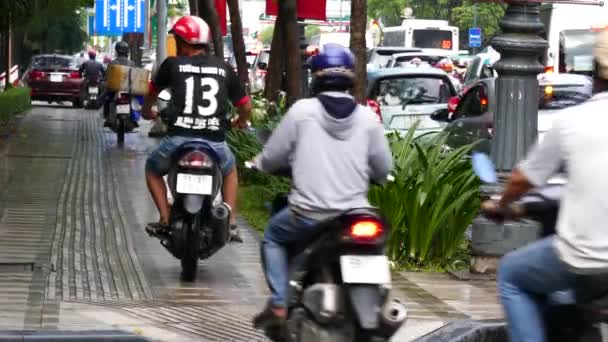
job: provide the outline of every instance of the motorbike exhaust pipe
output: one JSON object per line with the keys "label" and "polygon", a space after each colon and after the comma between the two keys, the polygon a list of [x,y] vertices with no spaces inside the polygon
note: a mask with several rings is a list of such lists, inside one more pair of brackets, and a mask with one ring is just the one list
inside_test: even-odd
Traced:
{"label": "motorbike exhaust pipe", "polygon": [[399,329],[405,322],[407,318],[407,310],[405,306],[397,299],[393,299],[385,304],[380,314],[381,316],[381,324],[383,328],[382,331],[386,333],[385,337],[390,337],[396,333]]}
{"label": "motorbike exhaust pipe", "polygon": [[225,203],[222,202],[212,208],[211,209],[210,226],[215,230],[214,237],[214,241],[217,246],[222,246],[228,241],[230,232],[229,231],[229,221],[231,213],[230,207]]}

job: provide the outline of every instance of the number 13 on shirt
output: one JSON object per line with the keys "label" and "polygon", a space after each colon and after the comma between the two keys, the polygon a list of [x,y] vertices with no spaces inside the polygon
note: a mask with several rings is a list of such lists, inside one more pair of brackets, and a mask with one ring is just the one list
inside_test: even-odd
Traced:
{"label": "number 13 on shirt", "polygon": [[[211,116],[216,113],[218,106],[217,95],[219,91],[219,84],[214,78],[206,77],[200,79],[200,83],[201,89],[209,88],[202,91],[202,99],[207,101],[207,106],[197,105],[197,111],[200,116]],[[184,114],[193,114],[194,96],[194,76],[193,75],[185,80],[186,88]]]}

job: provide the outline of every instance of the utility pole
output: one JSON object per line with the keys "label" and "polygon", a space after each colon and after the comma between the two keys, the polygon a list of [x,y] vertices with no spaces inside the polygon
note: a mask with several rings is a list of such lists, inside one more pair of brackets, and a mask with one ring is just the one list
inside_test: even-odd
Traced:
{"label": "utility pole", "polygon": [[[474,10],[473,23],[473,27],[476,28],[478,27],[478,4],[476,0],[474,3]],[[473,54],[477,54],[478,49],[477,47],[473,47]]]}
{"label": "utility pole", "polygon": [[[167,55],[167,0],[156,0],[157,8],[157,39],[156,60],[154,70],[153,72],[157,71],[161,64],[165,59]],[[158,117],[148,134],[151,137],[163,136],[166,132],[166,128],[161,119]]]}
{"label": "utility pole", "polygon": [[146,16],[145,20],[144,37],[144,44],[143,48],[145,49],[149,49],[151,48],[150,33],[151,28],[150,21],[151,16],[150,15],[150,0],[146,0],[145,3],[145,12]]}
{"label": "utility pole", "polygon": [[167,31],[167,0],[157,0],[157,39],[156,61],[159,66],[166,57],[166,53]]}

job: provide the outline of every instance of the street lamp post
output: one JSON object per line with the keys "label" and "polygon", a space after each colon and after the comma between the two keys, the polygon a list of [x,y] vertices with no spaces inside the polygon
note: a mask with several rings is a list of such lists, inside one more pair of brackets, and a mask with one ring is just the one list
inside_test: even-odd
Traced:
{"label": "street lamp post", "polygon": [[[537,139],[538,101],[538,84],[537,75],[544,71],[544,67],[540,62],[541,55],[546,51],[549,43],[538,35],[543,29],[543,24],[540,19],[540,2],[520,1],[513,0],[508,2],[507,10],[500,23],[502,33],[494,38],[490,44],[501,54],[500,60],[493,65],[499,76],[496,82],[497,108],[494,118],[495,133],[492,144],[492,158],[503,181],[518,161],[522,160],[529,148]],[[477,274],[495,274],[499,258],[503,255],[536,239],[538,234],[538,226],[527,222],[508,222],[499,225],[480,217],[473,222],[472,228],[471,251],[472,256],[470,271]],[[482,192],[495,192],[503,186],[482,188]]]}

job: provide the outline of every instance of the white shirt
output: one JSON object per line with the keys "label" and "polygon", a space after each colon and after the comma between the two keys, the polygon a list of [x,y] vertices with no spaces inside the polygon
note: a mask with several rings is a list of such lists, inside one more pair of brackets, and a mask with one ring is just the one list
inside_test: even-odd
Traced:
{"label": "white shirt", "polygon": [[555,246],[562,260],[573,268],[583,270],[595,270],[608,269],[608,91],[596,95],[583,104],[565,109],[561,112],[551,128],[544,136],[541,142],[533,147],[527,159],[518,166],[534,186],[543,186],[559,167],[562,161],[566,161],[568,182],[562,200],[557,225],[557,233],[558,237],[555,241]]}

